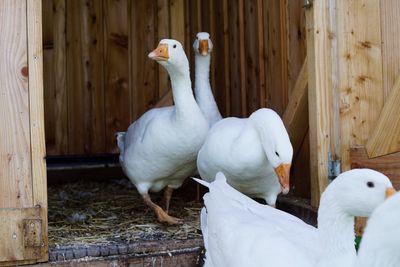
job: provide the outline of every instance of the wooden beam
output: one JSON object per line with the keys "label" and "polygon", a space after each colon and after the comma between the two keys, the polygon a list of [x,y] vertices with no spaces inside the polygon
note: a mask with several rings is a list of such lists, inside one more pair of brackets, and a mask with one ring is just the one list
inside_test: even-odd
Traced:
{"label": "wooden beam", "polygon": [[309,110],[310,158],[311,184],[311,204],[318,207],[321,194],[327,185],[328,179],[328,153],[330,149],[331,139],[330,135],[331,117],[332,87],[330,79],[331,53],[330,49],[329,26],[329,7],[327,1],[319,0],[313,2],[313,7],[306,11],[306,16],[308,68],[308,88]]}
{"label": "wooden beam", "polygon": [[355,146],[350,149],[351,168],[370,168],[381,172],[388,176],[391,180],[394,186],[398,190],[400,190],[400,152],[384,156],[379,157],[372,159],[368,158],[367,152],[364,146]]}
{"label": "wooden beam", "polygon": [[376,125],[366,145],[368,156],[372,158],[385,155],[396,152],[400,151],[400,117],[397,115],[400,114],[400,75],[399,75],[382,110]]}
{"label": "wooden beam", "polygon": [[308,78],[307,67],[308,69],[307,61],[306,57],[301,69],[291,94],[287,107],[283,115],[283,121],[285,125],[289,135],[294,151],[294,155],[296,155],[300,148],[308,129],[308,89],[307,91]]}

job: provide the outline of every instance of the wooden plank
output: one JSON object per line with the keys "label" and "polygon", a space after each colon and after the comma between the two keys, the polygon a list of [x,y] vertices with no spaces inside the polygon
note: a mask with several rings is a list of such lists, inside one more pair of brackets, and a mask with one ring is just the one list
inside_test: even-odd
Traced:
{"label": "wooden plank", "polygon": [[289,102],[285,111],[282,118],[288,132],[294,151],[294,156],[298,153],[305,136],[308,130],[308,89],[307,91],[308,75],[307,71],[308,65],[307,58],[306,58],[301,69],[290,98]]}
{"label": "wooden plank", "polygon": [[[153,2],[145,0],[131,2],[131,26],[130,33],[132,40],[130,48],[132,53],[131,60],[131,76],[133,95],[134,119],[136,119],[156,103],[158,95],[158,85],[157,76],[158,70],[161,66],[157,63],[147,57],[148,53],[155,49],[158,42],[156,39],[154,20],[156,7]],[[184,17],[180,17],[182,23],[178,25],[183,29],[183,31],[180,29],[174,32],[174,38],[185,41],[184,40]],[[176,9],[178,3],[174,3]],[[171,22],[171,27],[175,22]],[[180,10],[184,8],[179,6]],[[171,11],[171,19],[173,18]],[[171,28],[171,36],[173,31]],[[139,61],[141,65],[137,65]]]}
{"label": "wooden plank", "polygon": [[[280,90],[282,94],[282,102],[283,110],[285,109],[288,101],[288,74],[287,41],[287,4],[288,0],[279,0],[279,8],[280,14],[279,12],[280,26],[280,58],[281,78],[282,84]],[[281,115],[284,112],[282,111]]]}
{"label": "wooden plank", "polygon": [[102,5],[99,5],[97,1],[91,0],[86,2],[72,1],[67,1],[67,75],[68,97],[68,114],[69,154],[87,154],[104,152],[105,131],[104,118],[104,109],[103,105],[104,101],[103,78],[103,58],[102,56],[103,44],[102,24],[97,22],[102,20]]}
{"label": "wooden plank", "polygon": [[350,152],[351,168],[370,168],[379,171],[388,176],[391,180],[394,186],[398,190],[400,190],[400,152],[395,153],[388,155],[379,157],[372,159],[369,158],[365,147],[361,146],[355,146],[350,148]]}
{"label": "wooden plank", "polygon": [[[158,7],[157,10],[157,28],[158,40],[155,40],[156,42],[162,39],[169,38],[170,34],[170,26],[169,21],[170,23],[169,10],[169,0],[157,0]],[[159,101],[158,103],[162,102],[162,104],[167,106],[172,105],[173,101],[171,92],[171,87],[169,81],[168,73],[164,69],[159,67],[158,70],[158,95]],[[194,1],[190,1],[189,4],[190,4]],[[159,100],[164,99],[163,102]]]}
{"label": "wooden plank", "polygon": [[54,49],[44,49],[43,54],[43,71],[46,75],[43,76],[44,95],[44,99],[45,109],[44,116],[46,139],[46,155],[52,155],[57,154],[55,146],[55,111],[55,107],[53,99],[55,95],[54,66]]}
{"label": "wooden plank", "polygon": [[[260,91],[264,90],[265,84],[260,81],[260,76],[264,77],[264,74],[260,74],[259,55],[259,47],[261,43],[261,45],[263,50],[263,42],[259,43],[258,14],[258,10],[263,7],[258,7],[258,0],[252,0],[250,1],[245,1],[244,6],[245,17],[244,18],[245,23],[244,28],[244,37],[245,57],[246,77],[245,81],[246,95],[247,108],[249,113],[253,112],[260,107]],[[263,34],[260,38],[263,39]]]}
{"label": "wooden plank", "polygon": [[306,199],[311,199],[310,170],[310,140],[308,130],[306,135],[297,153],[294,154],[292,162],[292,168],[290,177],[291,189],[291,193],[296,196]]}
{"label": "wooden plank", "polygon": [[[11,265],[20,264],[20,261],[34,260],[34,262],[47,256],[47,250],[42,249],[42,245],[45,245],[44,241],[47,237],[45,227],[46,223],[42,221],[42,217],[46,212],[42,208],[34,208],[6,209],[0,209],[0,224],[2,225],[0,233],[0,240],[3,240],[0,244],[0,265]],[[32,227],[32,223],[34,228],[39,230],[39,233],[36,233],[36,237],[32,241],[28,243],[27,236],[30,232],[28,227]],[[30,225],[26,225],[26,219],[35,220],[36,222],[31,221]]]}
{"label": "wooden plank", "polygon": [[264,24],[265,52],[266,58],[265,63],[267,99],[267,106],[273,109],[281,115],[283,114],[284,108],[284,99],[282,78],[283,76],[282,71],[282,53],[285,51],[282,51],[281,24],[281,10],[280,1],[269,0],[264,3]]}
{"label": "wooden plank", "polygon": [[327,185],[328,181],[328,151],[330,150],[331,140],[330,134],[331,130],[331,108],[332,98],[331,91],[332,87],[330,79],[331,52],[329,34],[329,7],[327,1],[314,1],[312,8],[306,11],[307,29],[308,81],[309,124],[310,146],[311,195],[311,204],[318,207],[321,194]]}
{"label": "wooden plank", "polygon": [[82,27],[81,34],[81,49],[82,71],[84,98],[85,101],[83,110],[84,124],[84,152],[88,154],[104,153],[105,149],[105,138],[104,85],[104,79],[103,38],[103,8],[99,1],[93,0],[81,1],[81,7],[80,7]]}
{"label": "wooden plank", "polygon": [[341,155],[342,171],[350,169],[350,147],[354,145],[365,145],[371,132],[374,128],[381,109],[383,105],[382,60],[380,21],[380,10],[379,1],[358,0],[354,1],[337,1],[337,34],[339,62],[339,79],[340,101]]}
{"label": "wooden plank", "polygon": [[392,88],[396,78],[400,73],[400,46],[398,38],[400,34],[400,24],[398,21],[398,14],[400,14],[400,1],[394,0],[387,0],[383,1],[379,1],[380,5],[381,30],[382,38],[382,50],[383,72],[383,76],[384,98],[386,100]]}
{"label": "wooden plank", "polygon": [[372,132],[370,137],[367,142],[366,147],[369,157],[376,157],[381,156],[400,151],[400,119],[398,115],[400,112],[400,74],[396,80],[396,81],[384,106],[375,127]]}
{"label": "wooden plank", "polygon": [[303,1],[287,1],[287,19],[286,27],[287,37],[287,62],[288,96],[290,101],[290,96],[297,80],[298,75],[302,67],[302,63],[303,63],[306,56],[306,43],[305,20],[305,9],[301,7],[303,6]]}
{"label": "wooden plank", "polygon": [[42,3],[42,14],[46,14],[43,18],[43,30],[42,28],[43,36],[43,46],[46,48],[52,48],[53,44],[53,35],[54,37],[53,30],[53,22],[54,24],[53,17],[53,0],[43,0]]}
{"label": "wooden plank", "polygon": [[185,4],[184,0],[170,0],[170,33],[171,37],[169,38],[175,39],[181,42],[182,46],[185,47]]}
{"label": "wooden plank", "polygon": [[45,72],[49,75],[54,75],[54,80],[57,81],[54,85],[54,100],[50,103],[45,103],[45,105],[54,105],[54,117],[55,123],[54,127],[55,129],[54,142],[55,150],[54,154],[62,155],[67,153],[68,149],[68,96],[66,82],[66,73],[67,69],[66,62],[67,62],[66,55],[66,11],[65,0],[53,0],[54,23],[53,27],[54,37],[54,55],[53,60],[54,64],[54,68],[53,72]]}
{"label": "wooden plank", "polygon": [[224,71],[222,75],[224,76],[224,99],[219,103],[225,103],[225,108],[222,112],[222,116],[227,117],[231,112],[231,104],[230,100],[231,96],[231,78],[229,69],[230,65],[230,43],[229,38],[230,40],[229,19],[228,0],[223,0],[222,6],[223,28],[223,44],[224,66]]}
{"label": "wooden plank", "polygon": [[27,37],[26,0],[7,0],[0,3],[0,34],[2,37],[2,41],[0,45],[0,59],[2,63],[0,66],[0,114],[2,114],[2,118],[0,122],[1,132],[1,140],[7,140],[0,143],[0,208],[16,208],[29,207],[33,205],[31,163],[31,154],[29,100],[28,78]]}
{"label": "wooden plank", "polygon": [[[39,209],[39,218],[35,217],[35,219],[40,219],[41,224],[39,229],[42,236],[39,239],[39,243],[34,242],[35,246],[33,250],[33,255],[39,262],[48,261],[48,245],[47,222],[47,177],[45,156],[46,156],[45,140],[44,113],[43,86],[43,58],[42,35],[42,4],[41,0],[32,0],[27,2],[27,16],[28,54],[29,76],[29,91],[30,127],[31,148],[32,178],[33,202],[35,209]],[[29,226],[25,225],[25,227],[32,227],[33,222],[29,222]],[[35,237],[38,231],[34,231],[32,236]],[[26,252],[28,251],[27,246],[25,241]]]}
{"label": "wooden plank", "polygon": [[229,21],[228,20],[230,30],[229,37],[229,48],[231,49],[225,51],[224,56],[230,58],[229,72],[230,76],[230,91],[231,93],[229,101],[230,101],[231,111],[229,115],[239,117],[246,112],[241,109],[243,108],[241,103],[242,99],[241,94],[241,79],[240,72],[241,74],[240,51],[240,43],[239,39],[240,37],[237,25],[239,20],[239,0],[235,0],[233,1],[229,1],[228,5]]}
{"label": "wooden plank", "polygon": [[240,68],[240,84],[241,100],[242,98],[241,105],[241,112],[242,117],[247,117],[250,113],[247,106],[247,101],[246,78],[246,68],[245,39],[245,30],[244,7],[244,0],[238,0],[238,14],[239,34]]}
{"label": "wooden plank", "polygon": [[[129,53],[128,51],[129,43],[139,40],[131,39],[128,28],[131,23],[128,16],[129,12],[128,1],[124,0],[119,1],[107,0],[103,0],[104,14],[104,35],[105,79],[105,106],[106,128],[106,152],[116,152],[116,148],[115,133],[121,131],[125,131],[132,122],[132,111],[134,107],[132,107],[132,84],[130,80]],[[142,64],[138,60],[136,64]]]}

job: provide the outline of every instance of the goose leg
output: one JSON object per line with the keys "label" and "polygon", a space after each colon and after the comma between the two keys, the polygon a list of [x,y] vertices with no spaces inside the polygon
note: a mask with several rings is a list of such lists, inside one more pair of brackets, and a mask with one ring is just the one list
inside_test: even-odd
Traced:
{"label": "goose leg", "polygon": [[183,223],[181,222],[183,221],[179,219],[168,215],[162,208],[153,202],[148,194],[143,194],[145,195],[142,195],[144,201],[146,205],[153,209],[156,215],[158,220],[163,223],[166,223],[170,225],[175,225]]}
{"label": "goose leg", "polygon": [[170,199],[171,201],[172,194],[174,189],[168,186],[167,186],[164,191],[164,196],[165,210],[167,214],[169,213]]}

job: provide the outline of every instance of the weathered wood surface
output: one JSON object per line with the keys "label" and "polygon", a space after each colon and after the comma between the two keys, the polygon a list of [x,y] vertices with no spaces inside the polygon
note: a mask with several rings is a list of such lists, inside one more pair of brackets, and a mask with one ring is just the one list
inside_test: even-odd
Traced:
{"label": "weathered wood surface", "polygon": [[398,116],[400,113],[400,75],[399,75],[390,93],[379,117],[375,127],[370,136],[366,144],[366,148],[369,156],[373,158],[376,157],[381,156],[400,151],[400,117]]}
{"label": "weathered wood surface", "polygon": [[400,190],[400,152],[395,153],[388,155],[378,157],[371,159],[369,158],[365,147],[361,146],[355,146],[350,149],[351,168],[370,168],[381,172],[388,176],[397,190]]}
{"label": "weathered wood surface", "polygon": [[30,124],[28,75],[30,70],[28,70],[27,27],[27,17],[26,13],[27,5],[25,0],[7,0],[0,3],[0,34],[2,37],[2,41],[0,45],[0,59],[2,63],[0,67],[0,114],[2,114],[2,119],[0,120],[1,130],[0,134],[2,142],[0,142],[0,208],[16,208],[29,207],[33,205],[31,147],[31,133]]}
{"label": "weathered wood surface", "polygon": [[282,115],[305,55],[304,11],[296,1],[269,1],[253,0],[216,1],[212,0],[197,1],[179,0],[119,1],[113,0],[89,1],[87,6],[85,1],[45,0],[43,7],[44,18],[55,26],[45,25],[44,44],[46,48],[46,74],[53,77],[45,77],[46,108],[47,154],[87,154],[116,152],[114,132],[126,130],[130,123],[151,107],[172,104],[169,81],[165,70],[147,58],[148,51],[154,48],[161,38],[176,38],[183,43],[191,63],[191,70],[194,71],[192,44],[198,31],[209,31],[214,44],[212,58],[211,81],[217,102],[224,116],[247,116],[259,107],[272,107]]}

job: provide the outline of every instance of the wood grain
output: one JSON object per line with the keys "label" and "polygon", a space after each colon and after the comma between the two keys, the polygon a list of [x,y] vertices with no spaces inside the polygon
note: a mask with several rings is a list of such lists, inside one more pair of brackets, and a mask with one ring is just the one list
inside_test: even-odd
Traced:
{"label": "wood grain", "polygon": [[400,74],[397,78],[395,83],[380,114],[375,127],[371,133],[371,135],[366,144],[366,147],[369,157],[373,158],[376,157],[381,156],[400,151],[400,117],[397,115],[400,114]]}
{"label": "wood grain", "polygon": [[[141,0],[139,1],[131,2],[131,23],[133,26],[130,30],[130,34],[133,41],[130,48],[131,50],[131,66],[132,96],[133,106],[135,107],[134,114],[134,119],[136,119],[156,103],[158,92],[158,82],[157,80],[158,68],[162,68],[159,64],[154,61],[149,59],[147,55],[156,48],[158,41],[155,37],[154,12],[156,6],[151,1]],[[184,38],[184,34],[177,30],[174,35],[181,34]],[[184,18],[182,16],[182,25],[178,24],[183,27]],[[183,39],[174,37],[176,39],[181,40]],[[171,20],[171,26],[172,28],[173,23]],[[171,34],[173,32],[171,28]]]}
{"label": "wood grain", "polygon": [[315,1],[312,8],[306,11],[307,29],[308,84],[309,133],[310,137],[310,164],[311,186],[311,204],[316,208],[319,204],[320,197],[328,182],[328,154],[331,144],[331,123],[332,85],[330,79],[330,72],[331,58],[329,32],[329,7],[327,2],[323,1]]}
{"label": "wood grain", "polygon": [[293,89],[286,109],[283,115],[282,119],[285,125],[287,130],[293,147],[294,155],[297,155],[302,144],[309,127],[308,112],[308,92],[307,88],[308,80],[308,63],[306,58],[301,69]]}
{"label": "wood grain", "polygon": [[106,152],[116,152],[116,148],[115,133],[121,131],[125,131],[132,122],[133,103],[132,98],[132,85],[130,67],[130,57],[129,50],[133,41],[129,33],[129,28],[132,23],[128,3],[126,0],[117,1],[109,0],[104,0],[103,4],[104,8],[104,39],[105,75],[105,109],[106,131]]}
{"label": "wood grain", "polygon": [[355,146],[350,148],[350,162],[351,160],[350,167],[353,168],[370,168],[378,171],[388,176],[391,180],[396,190],[400,190],[400,152],[395,153],[371,159],[369,158],[365,147],[361,146]]}
{"label": "wood grain", "polygon": [[2,63],[0,66],[0,114],[2,114],[2,118],[0,122],[2,130],[0,134],[3,141],[0,144],[0,186],[2,193],[0,193],[0,208],[18,208],[29,207],[33,205],[31,152],[29,100],[28,73],[27,22],[27,16],[26,12],[27,6],[25,0],[7,0],[0,3],[0,34],[3,40],[0,45],[0,59]]}
{"label": "wood grain", "polygon": [[54,125],[55,129],[54,142],[54,147],[55,151],[50,154],[68,154],[68,97],[66,81],[67,62],[66,53],[66,11],[65,0],[54,0],[53,3],[54,21],[53,30],[54,34],[53,45],[54,49],[53,64],[54,69],[53,72],[45,72],[45,76],[54,75],[54,86],[54,99],[50,102],[45,102],[45,108],[50,105],[54,105],[54,118],[55,122]]}
{"label": "wood grain", "polygon": [[343,171],[350,169],[350,147],[356,145],[365,145],[371,132],[374,128],[383,104],[382,61],[382,48],[380,24],[380,1],[356,0],[358,1],[338,1],[336,10],[337,14],[337,35],[339,63],[339,85],[340,95],[341,159]]}
{"label": "wood grain", "polygon": [[400,46],[398,38],[400,34],[400,24],[398,21],[398,14],[400,14],[400,2],[396,0],[387,0],[383,1],[380,1],[380,14],[381,24],[382,46],[383,79],[384,96],[385,102],[392,89],[397,76],[400,75]]}

